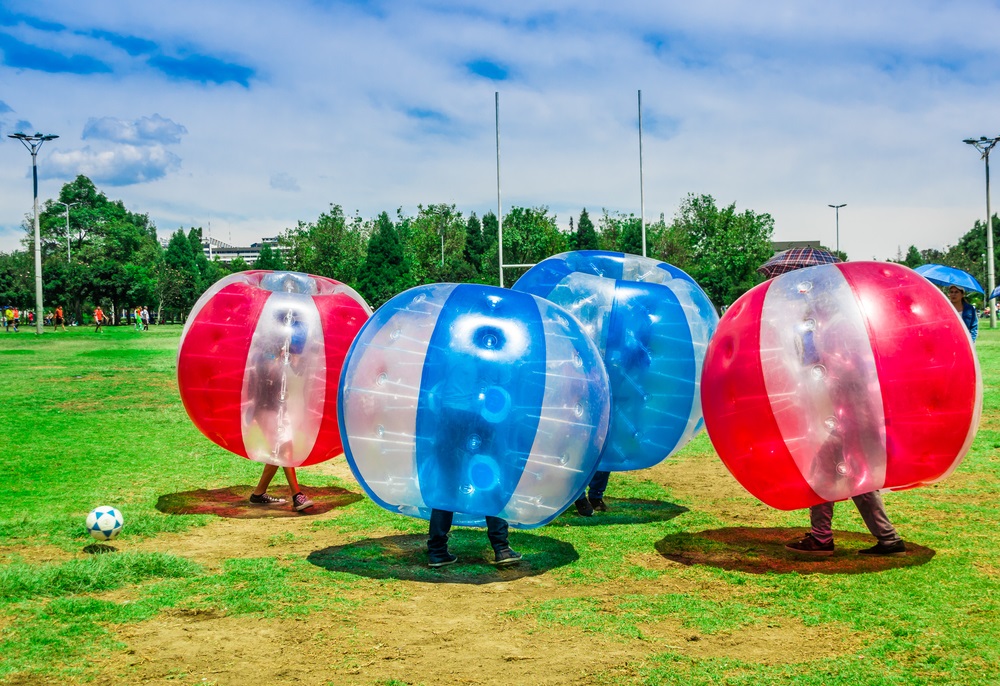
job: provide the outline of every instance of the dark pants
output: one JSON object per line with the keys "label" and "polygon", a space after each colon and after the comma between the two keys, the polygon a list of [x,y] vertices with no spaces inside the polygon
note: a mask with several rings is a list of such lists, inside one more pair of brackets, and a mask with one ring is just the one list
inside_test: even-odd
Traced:
{"label": "dark pants", "polygon": [[[432,509],[429,526],[428,552],[431,558],[445,558],[448,551],[448,534],[451,528],[454,513],[442,510]],[[487,534],[494,551],[498,552],[509,548],[508,537],[508,524],[506,520],[498,517],[486,516]]]}
{"label": "dark pants", "polygon": [[610,471],[596,471],[589,484],[589,498],[594,500],[602,498],[609,482]]}

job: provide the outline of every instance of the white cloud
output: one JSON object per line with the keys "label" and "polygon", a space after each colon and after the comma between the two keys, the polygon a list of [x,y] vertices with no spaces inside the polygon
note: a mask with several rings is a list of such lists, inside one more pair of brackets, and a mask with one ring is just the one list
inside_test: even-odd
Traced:
{"label": "white cloud", "polygon": [[98,185],[122,186],[152,181],[162,178],[167,172],[179,168],[180,159],[160,145],[149,145],[139,146],[123,144],[104,150],[95,150],[88,146],[67,152],[57,151],[52,153],[48,162],[43,168],[45,178],[64,178],[71,179],[80,174],[86,175]]}
{"label": "white cloud", "polygon": [[171,144],[180,143],[182,135],[188,133],[185,127],[155,113],[150,117],[141,117],[133,122],[112,117],[92,118],[88,120],[83,129],[82,139],[94,139],[136,145]]}

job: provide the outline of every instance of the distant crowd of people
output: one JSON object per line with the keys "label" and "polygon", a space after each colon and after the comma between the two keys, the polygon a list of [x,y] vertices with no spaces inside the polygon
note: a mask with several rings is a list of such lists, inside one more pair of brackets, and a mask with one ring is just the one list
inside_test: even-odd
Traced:
{"label": "distant crowd of people", "polygon": [[[0,310],[0,321],[6,332],[19,332],[21,324],[35,325],[35,314],[33,310],[24,310],[12,305],[7,305]],[[137,306],[132,311],[123,308],[120,321],[133,324],[136,331],[148,331],[151,317],[148,306]],[[45,312],[43,318],[43,326],[51,326],[55,329],[65,331],[67,326],[78,326],[79,322],[75,319],[68,321],[62,306],[57,306],[53,311]],[[93,310],[93,319],[95,326],[95,332],[100,332],[109,319],[108,315],[104,312],[100,305]]]}

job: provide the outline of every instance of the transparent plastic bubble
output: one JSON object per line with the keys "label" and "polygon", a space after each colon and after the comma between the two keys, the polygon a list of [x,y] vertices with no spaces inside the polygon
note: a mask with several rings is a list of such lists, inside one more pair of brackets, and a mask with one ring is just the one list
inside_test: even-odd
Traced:
{"label": "transparent plastic bubble", "polygon": [[914,487],[946,477],[968,450],[977,429],[982,405],[982,383],[975,351],[957,312],[932,284],[901,264],[854,262],[816,266],[778,276],[750,290],[729,309],[707,351],[702,392],[706,424],[716,451],[739,482],[767,504],[783,509],[798,509],[824,502],[834,502],[877,490]]}
{"label": "transparent plastic bubble", "polygon": [[[530,268],[512,288],[543,297],[566,309],[579,320],[598,348],[607,368],[614,398],[610,434],[600,465],[601,470],[618,471],[641,469],[655,465],[684,446],[702,428],[699,387],[705,351],[719,319],[712,304],[691,276],[668,264],[639,256],[600,251],[580,251],[558,254]],[[643,440],[637,441],[636,425]]]}
{"label": "transparent plastic bubble", "polygon": [[[315,464],[340,454],[342,447],[338,428],[335,391],[344,357],[353,338],[372,312],[362,298],[349,287],[331,279],[292,272],[276,272],[255,270],[229,275],[209,288],[193,307],[182,333],[177,362],[178,384],[185,409],[200,431],[227,450],[257,461],[288,467]],[[323,321],[337,321],[336,329],[324,329]]]}
{"label": "transparent plastic bubble", "polygon": [[[357,479],[377,504],[391,511],[428,519],[432,508],[455,512],[455,525],[482,525],[486,515],[502,517],[517,528],[541,526],[564,510],[586,484],[597,465],[607,434],[610,417],[610,387],[599,352],[574,318],[548,301],[523,293],[474,284],[435,284],[411,290],[386,302],[359,333],[346,358],[339,397],[347,460]],[[384,372],[399,392],[389,401],[374,379]],[[386,487],[389,475],[415,486],[404,493]],[[384,426],[385,434],[372,439],[374,426]],[[580,365],[565,364],[578,357]]]}

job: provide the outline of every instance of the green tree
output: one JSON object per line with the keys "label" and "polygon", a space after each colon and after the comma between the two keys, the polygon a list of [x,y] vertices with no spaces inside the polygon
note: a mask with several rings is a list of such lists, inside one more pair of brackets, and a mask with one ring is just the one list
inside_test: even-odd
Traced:
{"label": "green tree", "polygon": [[265,243],[261,248],[255,261],[253,268],[259,270],[273,270],[275,271],[285,269],[280,251],[272,249],[270,245]]}
{"label": "green tree", "polygon": [[464,260],[472,271],[470,281],[481,282],[483,277],[483,262],[488,243],[483,234],[482,224],[473,211],[466,223],[466,236],[463,254]]}
{"label": "green tree", "polygon": [[358,282],[358,290],[373,309],[379,307],[393,296],[412,286],[408,266],[397,230],[387,213],[382,212],[376,220],[374,228],[369,239],[364,267]]}
{"label": "green tree", "polygon": [[[87,177],[81,175],[60,189],[59,201],[73,204],[69,214],[69,229],[67,233],[66,207],[48,199],[39,215],[43,249],[43,273],[46,277],[45,298],[47,303],[63,304],[79,318],[84,308],[99,302],[117,319],[123,309],[129,310],[149,298],[153,288],[151,266],[160,248],[154,225],[146,214],[129,211],[121,201],[108,199]],[[67,239],[72,243],[72,258],[68,261],[66,245]]]}
{"label": "green tree", "polygon": [[357,284],[364,261],[367,237],[363,220],[357,215],[348,221],[340,205],[331,205],[329,211],[322,214],[316,221],[311,223],[299,222],[298,226],[285,232],[279,240],[279,244],[286,246],[285,259],[286,268],[328,277],[353,286]]}
{"label": "green tree", "polygon": [[162,271],[159,278],[162,283],[159,293],[163,306],[176,312],[185,313],[189,311],[201,292],[198,287],[198,276],[197,261],[192,247],[192,243],[182,229],[178,229],[171,236],[164,254]]}
{"label": "green tree", "polygon": [[599,241],[602,249],[636,255],[643,255],[641,219],[632,214],[626,215],[618,213],[610,213],[604,209],[600,223],[601,228]]}
{"label": "green tree", "polygon": [[755,269],[772,256],[773,218],[767,213],[756,214],[750,209],[738,214],[734,203],[722,209],[718,208],[712,196],[689,194],[682,203],[670,229],[675,240],[682,236],[690,256],[686,270],[703,288],[717,307],[730,304],[746,291],[763,280]]}
{"label": "green tree", "polygon": [[[567,251],[569,246],[568,236],[560,231],[556,223],[556,216],[548,214],[548,207],[527,208],[514,206],[503,219],[503,254],[505,264],[535,264],[553,255]],[[513,268],[505,271],[504,278],[505,285],[512,284],[528,268]]]}
{"label": "green tree", "polygon": [[583,208],[578,221],[576,225],[576,229],[573,235],[573,244],[572,246],[574,250],[596,250],[600,249],[599,237],[591,220],[586,208]]}
{"label": "green tree", "polygon": [[918,249],[914,245],[910,245],[906,255],[902,263],[912,269],[924,264],[923,259]]}
{"label": "green tree", "polygon": [[468,277],[470,269],[463,267],[467,226],[461,212],[457,211],[454,205],[436,204],[427,206],[418,205],[418,215],[409,223],[409,239],[406,245],[416,283],[450,282],[461,281]]}
{"label": "green tree", "polygon": [[491,211],[485,214],[482,219],[482,230],[484,246],[480,275],[482,283],[489,285],[499,285],[498,237],[499,228],[496,214]]}
{"label": "green tree", "polygon": [[6,253],[0,253],[0,307],[15,305],[21,306],[29,303],[34,304],[35,295],[34,288],[34,271],[33,254],[25,250],[19,250]]}

